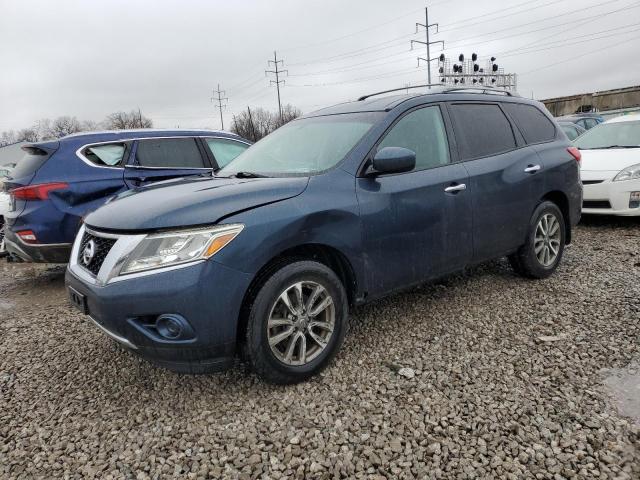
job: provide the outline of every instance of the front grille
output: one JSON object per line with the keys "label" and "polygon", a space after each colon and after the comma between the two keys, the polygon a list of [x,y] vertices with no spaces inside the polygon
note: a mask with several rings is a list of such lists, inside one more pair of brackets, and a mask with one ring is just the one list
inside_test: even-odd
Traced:
{"label": "front grille", "polygon": [[[94,275],[97,275],[107,255],[115,243],[117,239],[105,238],[93,235],[87,232],[85,232],[82,239],[78,253],[77,263]],[[92,240],[94,246],[93,255],[86,255],[88,246]],[[89,259],[88,263],[85,262]]]}
{"label": "front grille", "polygon": [[605,200],[594,200],[592,201],[587,200],[583,201],[583,208],[602,209],[610,209],[611,205],[609,201]]}
{"label": "front grille", "polygon": [[603,183],[604,180],[583,180],[582,183],[584,185],[592,185],[596,184]]}

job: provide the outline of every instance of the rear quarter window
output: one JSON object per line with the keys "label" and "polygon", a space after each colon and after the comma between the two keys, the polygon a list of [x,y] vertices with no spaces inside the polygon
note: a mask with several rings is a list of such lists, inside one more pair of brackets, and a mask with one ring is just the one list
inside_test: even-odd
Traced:
{"label": "rear quarter window", "polygon": [[124,143],[114,143],[112,144],[105,144],[89,146],[83,149],[82,154],[88,161],[98,166],[105,167],[118,167],[122,166],[123,160],[128,146]]}
{"label": "rear quarter window", "polygon": [[468,160],[504,153],[516,149],[516,141],[509,121],[498,104],[452,104],[451,109],[455,130],[455,135],[460,147],[461,159]]}
{"label": "rear quarter window", "polygon": [[504,103],[503,106],[514,121],[522,134],[527,144],[532,144],[552,141],[556,135],[556,130],[554,125],[550,119],[536,107],[530,105],[522,104]]}

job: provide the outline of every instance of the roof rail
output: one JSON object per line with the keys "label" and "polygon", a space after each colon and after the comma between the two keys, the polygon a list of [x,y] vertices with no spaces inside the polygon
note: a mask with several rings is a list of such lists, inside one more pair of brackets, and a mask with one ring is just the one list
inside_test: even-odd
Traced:
{"label": "roof rail", "polygon": [[359,97],[357,101],[362,101],[370,97],[388,93],[410,89],[429,87],[441,87],[441,84],[424,84],[420,85],[407,86],[378,92],[377,92]]}
{"label": "roof rail", "polygon": [[459,86],[461,87],[448,87],[444,89],[441,93],[448,93],[466,91],[479,91],[482,93],[491,94],[495,94],[509,96],[519,96],[516,92],[512,92],[507,90],[486,86],[482,87],[464,86],[465,87]]}
{"label": "roof rail", "polygon": [[508,96],[520,96],[515,92],[510,91],[487,86],[481,87],[445,87],[441,84],[423,84],[421,85],[417,85],[401,87],[373,93],[359,97],[357,101],[362,101],[368,98],[379,95],[416,88],[437,87],[442,88],[436,93],[447,93],[458,92],[468,90],[477,91],[488,94],[502,94]]}

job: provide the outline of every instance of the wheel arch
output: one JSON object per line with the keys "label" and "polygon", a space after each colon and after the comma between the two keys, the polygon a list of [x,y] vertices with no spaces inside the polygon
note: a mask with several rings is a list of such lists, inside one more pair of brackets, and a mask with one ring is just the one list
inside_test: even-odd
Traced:
{"label": "wheel arch", "polygon": [[358,290],[358,280],[352,265],[345,254],[336,248],[322,243],[305,243],[284,250],[267,261],[258,271],[252,280],[244,296],[238,321],[237,338],[237,343],[240,347],[246,333],[248,311],[261,286],[267,278],[277,270],[290,263],[306,260],[316,261],[330,268],[338,277],[344,286],[350,307],[355,304]]}

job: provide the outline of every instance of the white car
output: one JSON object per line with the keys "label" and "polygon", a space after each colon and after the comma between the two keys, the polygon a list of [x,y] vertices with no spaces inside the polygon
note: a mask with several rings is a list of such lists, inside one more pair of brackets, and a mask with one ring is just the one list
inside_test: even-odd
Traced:
{"label": "white car", "polygon": [[631,216],[640,216],[640,115],[635,114],[618,117],[603,123],[591,129],[576,139],[574,143],[580,150],[582,155],[581,170],[581,178],[583,185],[583,214],[601,214]]}
{"label": "white car", "polygon": [[5,220],[5,214],[9,211],[10,201],[9,195],[1,191],[2,184],[0,183],[0,257],[5,256],[6,252],[4,236]]}

